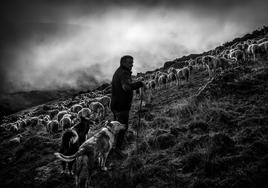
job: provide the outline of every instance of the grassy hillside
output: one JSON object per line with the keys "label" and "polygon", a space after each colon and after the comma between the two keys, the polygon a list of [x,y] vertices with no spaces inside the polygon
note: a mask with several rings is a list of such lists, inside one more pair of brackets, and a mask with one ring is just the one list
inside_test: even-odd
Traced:
{"label": "grassy hillside", "polygon": [[[140,99],[134,99],[130,117],[129,129],[127,133],[124,147],[128,155],[128,159],[121,159],[113,152],[108,156],[107,165],[110,169],[107,173],[96,169],[92,176],[90,186],[104,188],[135,187],[140,188],[155,187],[165,188],[186,187],[195,188],[200,187],[239,188],[256,187],[265,188],[268,184],[268,65],[267,56],[255,62],[251,61],[243,62],[239,66],[217,73],[215,77],[209,79],[208,72],[203,69],[193,69],[189,83],[185,83],[179,87],[172,85],[153,91],[151,101],[148,94],[144,98],[141,111],[139,111]],[[82,95],[54,101],[46,105],[37,106],[3,118],[0,128],[0,187],[17,187],[62,188],[75,187],[74,177],[61,173],[61,163],[52,153],[59,151],[62,132],[51,135],[47,131],[45,126],[33,126],[23,127],[17,131],[6,130],[5,125],[11,122],[15,122],[19,117],[44,115],[54,113],[53,109],[60,104],[65,104],[68,108],[84,97]],[[9,141],[20,134],[20,143]],[[110,111],[105,119],[113,119]],[[140,112],[141,120],[139,125],[138,111]],[[93,130],[99,129],[99,124]]]}
{"label": "grassy hillside", "polygon": [[[192,73],[191,82],[178,88],[174,85],[158,91],[154,93],[152,102],[143,106],[141,125],[139,129],[138,149],[136,149],[136,135],[138,118],[137,113],[140,101],[135,99],[131,115],[130,126],[127,136],[127,143],[125,147],[130,156],[125,160],[119,160],[113,152],[109,157],[107,164],[114,168],[106,173],[98,171],[92,177],[92,187],[263,187],[267,186],[268,142],[268,102],[267,84],[268,72],[267,61],[241,66],[223,73],[210,80],[205,70],[196,70]],[[1,179],[1,187],[74,187],[74,178],[60,173],[60,161],[53,156],[53,152],[58,151],[60,142],[60,133],[53,136],[48,135],[44,127],[38,128],[27,128],[19,133],[22,135],[22,141],[20,145],[11,145],[7,140],[15,135],[5,130],[1,131],[1,169],[0,173]],[[112,118],[111,113],[107,119]]]}

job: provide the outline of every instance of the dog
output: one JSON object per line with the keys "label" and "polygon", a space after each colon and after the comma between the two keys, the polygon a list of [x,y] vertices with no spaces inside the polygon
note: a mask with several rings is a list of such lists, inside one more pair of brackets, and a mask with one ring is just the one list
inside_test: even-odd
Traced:
{"label": "dog", "polygon": [[85,188],[89,187],[90,177],[90,172],[91,168],[90,167],[91,165],[89,159],[87,155],[84,155],[77,157],[75,165],[75,182],[76,188]]}
{"label": "dog", "polygon": [[[62,136],[61,146],[60,149],[60,153],[64,154],[65,155],[72,155],[78,151],[79,147],[78,139],[78,135],[76,131],[71,129],[66,129]],[[66,162],[64,161],[62,161],[62,173],[68,173],[69,175],[73,175],[72,168],[74,161],[68,162],[68,170],[70,171],[67,171],[66,166]]]}
{"label": "dog", "polygon": [[86,136],[90,128],[90,126],[94,126],[95,124],[95,122],[90,119],[86,117],[81,116],[80,119],[81,120],[72,127],[70,128],[76,131],[78,135],[78,138],[79,146],[83,144],[82,143],[86,140]]}
{"label": "dog", "polygon": [[[106,121],[104,127],[99,131],[91,137],[88,139],[80,146],[78,151],[73,155],[68,156],[64,155],[61,153],[54,153],[55,156],[61,160],[66,162],[70,162],[80,157],[81,156],[87,156],[88,158],[88,162],[92,165],[89,165],[88,169],[93,169],[95,161],[97,161],[99,166],[101,170],[106,171],[108,170],[105,164],[108,156],[115,143],[115,136],[122,130],[126,129],[126,125],[119,123],[121,122],[115,121]],[[80,171],[76,171],[75,178],[77,180],[76,183],[79,182],[80,176],[78,172]],[[78,186],[77,183],[76,186]]]}

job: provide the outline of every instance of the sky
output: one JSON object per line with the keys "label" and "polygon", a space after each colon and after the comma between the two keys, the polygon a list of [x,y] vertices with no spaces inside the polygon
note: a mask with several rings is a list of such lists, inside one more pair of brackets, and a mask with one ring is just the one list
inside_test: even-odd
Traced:
{"label": "sky", "polygon": [[264,0],[186,0],[177,1],[165,0],[72,0],[47,0],[43,1],[35,0],[12,0],[0,5],[0,21],[1,25],[0,36],[0,92],[10,92],[36,90],[58,89],[68,87],[76,88],[81,85],[96,81],[110,81],[114,72],[118,67],[120,59],[123,55],[133,55],[134,61],[133,74],[155,69],[163,66],[164,62],[170,60],[194,53],[201,53],[212,49],[222,44],[260,28],[268,23],[268,1]]}

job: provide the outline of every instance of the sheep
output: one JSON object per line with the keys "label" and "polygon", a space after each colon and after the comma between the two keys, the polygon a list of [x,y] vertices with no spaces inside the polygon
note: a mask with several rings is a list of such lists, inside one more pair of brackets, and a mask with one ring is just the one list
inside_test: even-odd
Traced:
{"label": "sheep", "polygon": [[17,135],[17,136],[9,140],[9,144],[14,145],[19,145],[21,142],[22,135],[20,134]]}
{"label": "sheep", "polygon": [[258,53],[259,55],[260,48],[258,44],[252,44],[248,46],[248,48],[247,52],[249,56],[253,56],[253,60],[256,61],[256,57]]}
{"label": "sheep", "polygon": [[64,116],[60,121],[60,127],[64,130],[65,130],[71,127],[72,125],[72,121],[70,117],[72,115],[68,116],[67,115],[66,113]]}
{"label": "sheep", "polygon": [[87,105],[85,101],[83,101],[78,104],[80,105],[84,108],[88,106]]}
{"label": "sheep", "polygon": [[247,43],[243,43],[245,44],[242,44],[242,49],[245,53],[249,45]]}
{"label": "sheep", "polygon": [[25,119],[22,119],[18,121],[19,127],[25,128],[27,125],[27,123]]}
{"label": "sheep", "polygon": [[83,108],[80,104],[76,104],[71,107],[71,112],[77,113]]}
{"label": "sheep", "polygon": [[155,89],[156,85],[155,80],[149,80],[148,83],[148,89],[153,90]]}
{"label": "sheep", "polygon": [[197,69],[203,69],[204,65],[203,67],[202,58],[202,56],[197,56],[199,57],[196,57],[194,61],[195,61],[194,64],[195,65]]}
{"label": "sheep", "polygon": [[192,71],[195,65],[195,61],[193,59],[189,59],[191,60],[188,60],[188,67],[190,70],[191,71]]}
{"label": "sheep", "polygon": [[65,106],[64,102],[60,102],[56,104],[55,107],[57,109],[61,111],[63,111],[69,109]]}
{"label": "sheep", "polygon": [[219,65],[217,65],[221,68],[223,69],[221,70],[225,70],[231,67],[234,62],[230,59],[229,59],[222,57],[217,58],[219,59]]}
{"label": "sheep", "polygon": [[76,116],[77,118],[78,113],[74,113],[70,112],[66,114],[64,114],[62,118],[67,117],[69,117],[71,120],[75,118]]}
{"label": "sheep", "polygon": [[174,67],[170,67],[167,72],[168,74],[174,71],[176,69]]}
{"label": "sheep", "polygon": [[19,127],[18,127],[17,123],[12,123],[11,125],[10,123],[9,131],[14,132],[15,133],[19,131]]}
{"label": "sheep", "polygon": [[239,43],[239,44],[236,45],[234,49],[237,50],[242,50],[243,46],[243,45]]}
{"label": "sheep", "polygon": [[99,97],[95,98],[96,102],[100,102],[104,107],[105,108],[104,115],[108,114],[107,113],[107,111],[110,107],[111,103],[111,98],[108,96],[101,96],[103,97]]}
{"label": "sheep", "polygon": [[56,120],[52,120],[50,121],[49,121],[46,127],[48,133],[51,134],[57,133],[59,130],[59,122]]}
{"label": "sheep", "polygon": [[162,88],[164,87],[165,89],[167,81],[167,75],[165,73],[161,73],[163,74],[159,76],[158,81],[159,88],[163,87]]}
{"label": "sheep", "polygon": [[242,50],[244,54],[244,60],[248,60],[249,58],[247,51],[249,44],[246,42],[245,41],[242,45],[241,51]]}
{"label": "sheep", "polygon": [[156,72],[153,72],[152,74],[151,72],[150,79],[154,80],[156,75]]}
{"label": "sheep", "polygon": [[57,116],[55,117],[57,117],[57,121],[60,122],[60,121],[66,113],[67,114],[69,113],[67,112],[69,111],[66,110],[58,112]]}
{"label": "sheep", "polygon": [[268,40],[268,38],[261,38],[263,39],[259,39],[259,40],[255,42],[258,44],[262,44],[260,43],[267,42]]}
{"label": "sheep", "polygon": [[36,127],[38,129],[42,129],[42,128],[47,126],[48,123],[49,122],[43,119],[40,119],[39,117]]}
{"label": "sheep", "polygon": [[48,115],[46,115],[43,119],[47,122],[50,120],[50,116]]}
{"label": "sheep", "polygon": [[78,118],[81,119],[81,117],[87,118],[91,118],[92,112],[89,108],[82,108],[78,113]]}
{"label": "sheep", "polygon": [[59,111],[57,108],[56,110],[52,110],[48,111],[50,118],[50,119],[54,119],[55,115],[56,117],[59,112]]}
{"label": "sheep", "polygon": [[219,63],[219,61],[215,56],[207,55],[208,56],[204,56],[202,57],[202,61],[204,65],[204,67],[205,65],[209,74],[210,79],[211,78],[215,72],[217,67],[218,67]]}
{"label": "sheep", "polygon": [[95,98],[89,98],[85,100],[87,108],[91,103],[96,101]]}
{"label": "sheep", "polygon": [[268,52],[268,41],[264,41],[266,42],[263,42],[259,44],[258,44],[261,55],[262,54],[266,55]]}
{"label": "sheep", "polygon": [[95,118],[100,120],[103,116],[104,114],[104,106],[99,102],[93,102],[89,105],[89,109],[93,112],[97,114]]}
{"label": "sheep", "polygon": [[231,51],[229,55],[230,59],[234,59],[237,63],[242,62],[244,59],[245,61],[245,55],[243,51],[241,50],[235,50]]}
{"label": "sheep", "polygon": [[145,79],[141,76],[140,76],[136,78],[136,81],[145,81]]}
{"label": "sheep", "polygon": [[[176,81],[176,74],[175,76],[174,72],[170,72],[167,76],[167,82],[170,83],[171,86],[173,82]],[[174,68],[174,70],[175,70],[175,69]]]}
{"label": "sheep", "polygon": [[178,88],[181,83],[181,79],[185,79],[186,82],[189,82],[190,76],[190,71],[189,67],[185,67],[181,69],[176,69],[176,73],[175,75],[177,80],[177,84]]}
{"label": "sheep", "polygon": [[155,73],[154,79],[157,87],[160,87],[159,80],[159,78],[162,73],[163,72],[158,71],[156,72]]}
{"label": "sheep", "polygon": [[39,118],[37,117],[31,117],[27,123],[29,126],[34,127],[38,124],[38,122]]}

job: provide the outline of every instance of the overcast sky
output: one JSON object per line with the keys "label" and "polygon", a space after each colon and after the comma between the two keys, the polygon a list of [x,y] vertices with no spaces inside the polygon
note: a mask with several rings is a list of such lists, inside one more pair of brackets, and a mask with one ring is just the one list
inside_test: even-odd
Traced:
{"label": "overcast sky", "polygon": [[120,57],[127,54],[132,55],[134,59],[133,73],[142,72],[160,67],[165,61],[193,53],[200,53],[214,48],[226,42],[234,39],[268,24],[268,0],[205,0],[199,1],[189,0],[185,1],[157,0],[142,0],[138,1],[128,0],[114,0],[110,1],[98,0],[73,1],[53,0],[39,1],[35,0],[19,1],[11,1],[7,4],[1,4],[0,12],[1,18],[0,43],[0,69],[1,92],[40,89],[53,89],[64,86],[76,86],[81,79],[89,79],[93,75],[98,81],[111,80],[113,74],[119,64]]}

